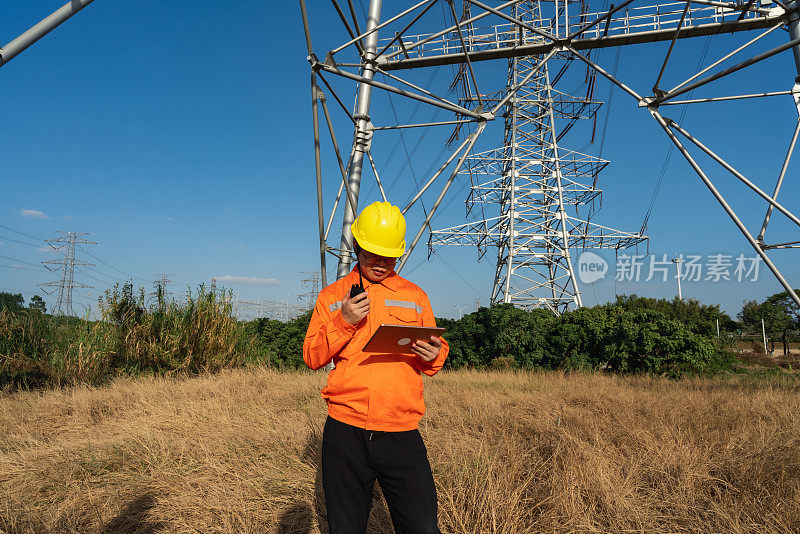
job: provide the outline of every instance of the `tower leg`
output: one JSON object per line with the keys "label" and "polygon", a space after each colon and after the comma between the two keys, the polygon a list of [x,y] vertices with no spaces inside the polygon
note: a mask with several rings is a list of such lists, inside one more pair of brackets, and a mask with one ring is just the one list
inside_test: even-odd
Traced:
{"label": "tower leg", "polygon": [[[355,128],[354,141],[349,164],[347,186],[353,198],[357,203],[359,194],[364,154],[368,147],[371,125],[369,115],[369,110],[372,85],[360,82],[358,92],[355,117],[357,121]],[[356,216],[354,207],[346,202],[340,244],[341,254],[337,267],[337,280],[348,274],[353,257],[344,250],[352,250],[352,242],[351,225]],[[374,31],[364,38],[364,66],[361,75],[370,80],[374,77],[375,69],[373,63],[377,50],[378,32]],[[381,7],[381,0],[370,0],[368,19],[365,32],[373,29],[379,24]]]}

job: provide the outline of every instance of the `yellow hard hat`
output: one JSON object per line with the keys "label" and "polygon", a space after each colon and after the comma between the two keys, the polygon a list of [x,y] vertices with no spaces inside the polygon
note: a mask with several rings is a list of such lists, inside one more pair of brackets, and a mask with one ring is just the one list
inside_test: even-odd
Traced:
{"label": "yellow hard hat", "polygon": [[357,218],[352,224],[351,231],[358,244],[365,250],[374,254],[387,257],[401,257],[405,250],[405,235],[406,225],[404,217],[399,208],[388,202],[374,202],[363,209]]}

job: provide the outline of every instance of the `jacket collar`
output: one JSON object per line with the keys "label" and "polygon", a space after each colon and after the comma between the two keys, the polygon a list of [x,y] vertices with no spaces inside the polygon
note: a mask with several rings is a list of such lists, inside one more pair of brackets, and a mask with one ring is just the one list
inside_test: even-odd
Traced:
{"label": "jacket collar", "polygon": [[[373,282],[366,277],[362,275],[366,288],[377,283],[384,286],[393,291],[398,291],[400,284],[400,277],[393,269],[387,278],[380,282]],[[358,283],[359,277],[357,267],[353,267],[348,276],[352,279],[351,285]]]}

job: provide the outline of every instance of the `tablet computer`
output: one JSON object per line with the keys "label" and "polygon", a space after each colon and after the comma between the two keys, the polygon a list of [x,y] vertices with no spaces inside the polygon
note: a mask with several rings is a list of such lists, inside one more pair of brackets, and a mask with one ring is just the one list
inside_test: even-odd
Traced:
{"label": "tablet computer", "polygon": [[418,340],[429,341],[431,336],[441,336],[445,329],[438,327],[429,327],[398,325],[381,324],[368,341],[363,350],[365,352],[393,353],[412,354],[411,346],[414,341]]}

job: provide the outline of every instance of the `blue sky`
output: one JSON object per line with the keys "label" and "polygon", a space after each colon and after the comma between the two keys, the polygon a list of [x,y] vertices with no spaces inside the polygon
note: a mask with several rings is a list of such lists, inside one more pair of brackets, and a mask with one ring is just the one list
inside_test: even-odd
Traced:
{"label": "blue sky", "polygon": [[[57,230],[89,233],[97,266],[77,274],[76,279],[96,287],[75,294],[75,310],[85,310],[107,286],[131,276],[149,290],[158,273],[169,273],[175,292],[217,278],[234,277],[224,284],[248,299],[297,299],[303,272],[318,269],[316,203],[311,129],[309,73],[298,3],[243,0],[231,3],[184,1],[124,3],[98,0],[0,70],[5,134],[0,151],[0,290],[20,291],[28,299],[56,275],[40,271],[39,262],[57,257],[38,240],[54,238]],[[595,222],[634,232],[640,228],[666,156],[668,141],[655,122],[627,95],[615,89],[602,155],[613,162],[599,177],[605,200]],[[770,193],[798,115],[790,96],[731,103],[697,104],[688,108],[684,125]],[[749,256],[755,254],[678,152],[672,156],[649,223],[650,253]],[[429,293],[437,315],[450,316],[473,309],[476,297],[487,305],[495,262],[491,250],[480,263],[472,249],[443,249],[426,262],[425,236],[404,273]],[[389,199],[402,205],[436,159],[450,130],[430,134],[407,163],[402,144],[392,153],[397,133],[376,134],[373,149],[382,178],[393,185]],[[694,97],[790,89],[797,70],[788,51],[696,93]],[[758,282],[686,282],[682,293],[716,304],[735,315],[744,299],[758,299],[782,289],[762,264]],[[620,56],[619,76],[642,93],[650,90],[668,43],[627,47]],[[611,276],[584,288],[584,302],[590,305],[612,299],[615,292],[671,298],[676,292],[675,279],[614,283]],[[0,43],[8,42],[62,4],[62,0],[28,0],[7,5],[0,26]],[[722,171],[709,173],[751,230],[757,233],[766,205]],[[310,0],[309,5],[314,45],[320,56],[345,40],[329,2]],[[662,87],[674,85],[696,71],[706,38],[678,42]],[[432,225],[437,229],[464,222],[465,183],[456,183]],[[398,98],[374,97],[371,115],[376,125],[393,123],[393,114],[408,118],[415,107]],[[504,64],[478,66],[479,85],[493,91],[504,84]],[[800,280],[800,263],[792,251],[776,251],[772,257],[790,281]],[[452,75],[450,67],[407,76],[416,82],[444,89]],[[797,162],[791,164],[780,198],[791,209],[798,206]],[[717,36],[709,44],[705,64],[744,41],[745,37]],[[326,214],[335,194],[335,161],[325,138]],[[776,213],[767,240],[796,240],[797,231]],[[350,146],[352,131],[329,95],[340,146]],[[578,151],[587,144],[587,124],[566,136],[561,145]],[[499,126],[493,125],[476,145],[480,151],[500,146]],[[348,106],[353,102],[354,84],[332,80]],[[409,241],[423,217],[421,204],[409,212]],[[781,29],[764,39],[760,51],[786,42]],[[360,205],[380,198],[366,177]],[[610,86],[599,78],[595,98],[607,100]],[[615,50],[599,54],[599,63],[611,70]],[[575,70],[561,90],[580,85],[581,68]],[[434,117],[435,111],[424,106],[415,114],[418,121]],[[407,3],[384,2],[386,11],[396,12]],[[677,119],[682,108],[673,105],[663,113]],[[417,138],[411,132],[404,140],[410,153]],[[423,199],[429,209],[439,186]],[[597,156],[599,142],[583,150]],[[599,253],[613,263],[614,253]],[[442,111],[437,120],[452,118]]]}

